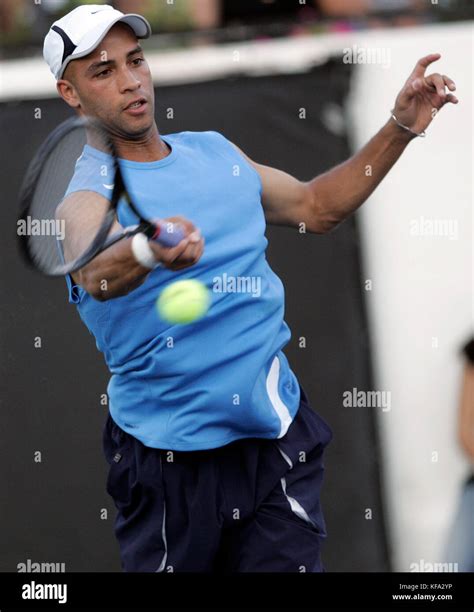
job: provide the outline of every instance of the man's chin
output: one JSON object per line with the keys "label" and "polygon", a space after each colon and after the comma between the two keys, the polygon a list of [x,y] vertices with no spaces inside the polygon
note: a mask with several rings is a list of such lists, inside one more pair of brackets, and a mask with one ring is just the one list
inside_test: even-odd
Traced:
{"label": "man's chin", "polygon": [[154,125],[154,121],[151,117],[147,116],[148,117],[136,117],[131,119],[127,118],[127,120],[121,122],[121,127],[123,132],[125,136],[132,140],[138,140],[147,135],[153,129]]}

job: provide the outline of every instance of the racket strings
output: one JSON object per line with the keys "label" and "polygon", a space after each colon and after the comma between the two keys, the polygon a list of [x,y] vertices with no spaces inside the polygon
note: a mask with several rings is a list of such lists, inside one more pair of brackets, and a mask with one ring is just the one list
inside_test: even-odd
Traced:
{"label": "racket strings", "polygon": [[[115,173],[111,146],[104,135],[98,130],[93,133],[91,127],[86,128],[78,126],[65,132],[43,156],[39,168],[35,163],[37,174],[28,208],[23,218],[24,224],[21,229],[26,233],[29,254],[37,267],[48,274],[58,274],[66,266],[72,268],[92,247],[97,236],[107,219],[112,197]],[[90,147],[87,142],[93,142],[95,147]]]}

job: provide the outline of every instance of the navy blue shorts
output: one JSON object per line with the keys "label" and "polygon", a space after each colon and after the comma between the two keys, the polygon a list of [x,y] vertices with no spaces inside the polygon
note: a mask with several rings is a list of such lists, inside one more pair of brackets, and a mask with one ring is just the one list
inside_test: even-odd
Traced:
{"label": "navy blue shorts", "polygon": [[301,402],[295,418],[285,436],[277,440],[250,438],[236,441],[216,449],[189,452],[161,450],[145,446],[134,437],[120,429],[109,415],[104,429],[103,440],[105,456],[110,466],[106,487],[116,506],[115,533],[119,544],[122,567],[126,572],[324,572],[321,557],[321,544],[327,533],[320,503],[320,495],[324,469],[323,452],[333,435],[326,422],[310,407],[305,393],[301,389]]}

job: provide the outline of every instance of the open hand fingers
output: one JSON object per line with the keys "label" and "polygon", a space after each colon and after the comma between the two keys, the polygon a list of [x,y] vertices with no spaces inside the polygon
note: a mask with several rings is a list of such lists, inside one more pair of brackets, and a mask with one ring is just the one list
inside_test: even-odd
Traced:
{"label": "open hand fingers", "polygon": [[429,94],[437,94],[440,99],[441,103],[451,102],[452,103],[457,104],[458,100],[456,96],[446,91],[446,88],[451,91],[456,90],[456,86],[453,80],[445,75],[443,75],[436,73],[434,73],[426,77],[414,79],[411,84],[412,88],[411,98],[412,96],[424,91]]}
{"label": "open hand fingers", "polygon": [[414,78],[419,77],[417,78],[423,77],[425,73],[428,66],[441,58],[441,54],[437,53],[433,53],[435,54],[430,54],[418,60],[412,73],[411,77]]}

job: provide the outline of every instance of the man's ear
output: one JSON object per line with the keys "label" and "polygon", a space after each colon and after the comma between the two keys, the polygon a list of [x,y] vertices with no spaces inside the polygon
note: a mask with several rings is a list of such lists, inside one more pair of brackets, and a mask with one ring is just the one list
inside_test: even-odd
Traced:
{"label": "man's ear", "polygon": [[64,79],[60,79],[57,83],[57,90],[62,99],[71,107],[77,109],[81,106],[79,95],[74,85],[69,81]]}

